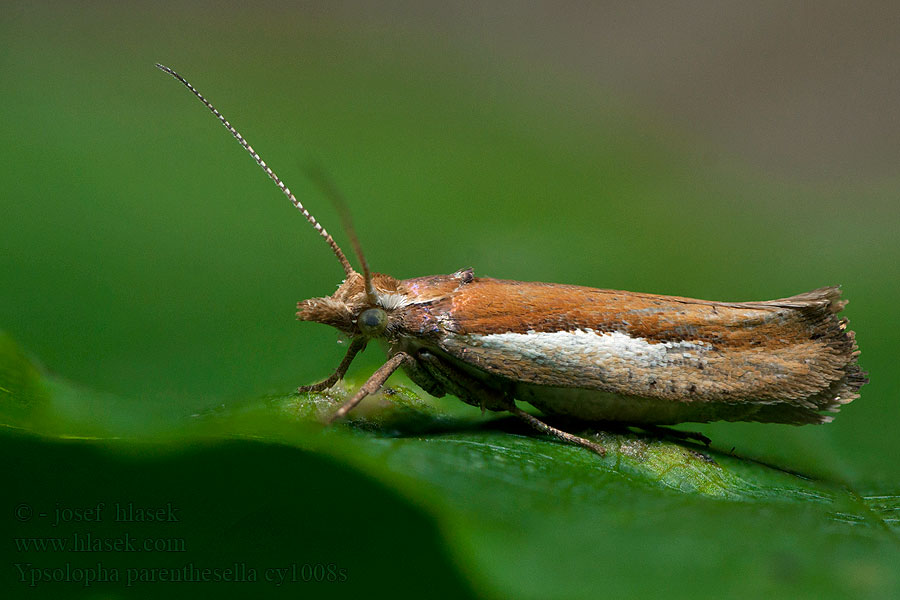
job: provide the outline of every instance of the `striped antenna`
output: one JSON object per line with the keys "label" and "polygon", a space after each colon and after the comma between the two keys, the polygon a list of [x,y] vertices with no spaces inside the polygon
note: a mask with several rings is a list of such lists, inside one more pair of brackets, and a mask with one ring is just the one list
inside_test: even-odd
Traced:
{"label": "striped antenna", "polygon": [[222,115],[212,104],[208,101],[183,77],[169,67],[156,63],[156,67],[169,74],[186,86],[217,118],[271,179],[330,246],[340,262],[348,278],[354,271],[345,255],[330,234],[324,229],[265,162],[241,135]]}

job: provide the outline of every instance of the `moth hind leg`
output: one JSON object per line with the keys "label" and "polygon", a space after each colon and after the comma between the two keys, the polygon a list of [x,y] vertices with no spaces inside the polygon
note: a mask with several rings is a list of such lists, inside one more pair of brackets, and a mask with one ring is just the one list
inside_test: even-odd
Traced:
{"label": "moth hind leg", "polygon": [[605,456],[607,451],[605,447],[600,444],[551,426],[530,414],[514,406],[509,410],[513,414],[524,421],[537,430],[541,432],[555,437],[565,442],[583,447],[592,451],[601,456]]}
{"label": "moth hind leg", "polygon": [[646,424],[638,424],[634,426],[643,430],[652,435],[660,437],[668,437],[680,440],[695,441],[699,442],[708,447],[709,447],[712,441],[711,439],[699,432],[677,430],[658,425]]}
{"label": "moth hind leg", "polygon": [[556,438],[567,443],[583,447],[596,453],[601,456],[605,456],[606,448],[597,443],[554,427],[517,407],[512,397],[508,393],[487,386],[428,351],[420,351],[416,356],[417,361],[425,369],[449,392],[468,404],[498,411],[506,410],[538,431]]}

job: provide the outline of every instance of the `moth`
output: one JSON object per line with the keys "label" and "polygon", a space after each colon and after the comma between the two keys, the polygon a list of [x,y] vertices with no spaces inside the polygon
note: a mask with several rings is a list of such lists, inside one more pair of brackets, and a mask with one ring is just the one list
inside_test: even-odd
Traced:
{"label": "moth", "polygon": [[356,355],[372,341],[382,344],[388,360],[333,414],[332,421],[343,417],[368,395],[376,392],[397,369],[403,369],[413,382],[435,397],[450,394],[483,410],[508,411],[539,431],[604,455],[601,444],[559,429],[517,406],[517,400],[529,403],[545,414],[587,423],[615,423],[648,427],[686,422],[745,421],[802,425],[829,422],[841,406],[857,398],[867,380],[857,361],[859,351],[846,319],[836,316],[846,304],[838,287],[826,287],[783,299],[747,302],[723,302],[550,283],[513,281],[476,276],[470,267],[451,274],[401,279],[370,271],[351,227],[347,228],[362,270],[354,270],[341,248],[230,123],[185,79],[170,68],[156,64],[187,87],[213,113],[329,245],[344,270],[345,278],[333,295],[298,302],[297,319],[333,326],[351,340],[346,354],[332,375],[319,383],[298,388],[300,392],[327,390],[343,377]]}

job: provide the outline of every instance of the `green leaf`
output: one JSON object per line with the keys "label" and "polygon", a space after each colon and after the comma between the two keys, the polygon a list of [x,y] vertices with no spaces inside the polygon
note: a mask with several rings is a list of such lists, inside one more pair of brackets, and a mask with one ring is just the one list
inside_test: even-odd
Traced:
{"label": "green leaf", "polygon": [[[536,434],[511,417],[464,417],[399,385],[367,400],[347,421],[327,428],[321,422],[356,384],[350,383],[325,393],[268,397],[222,407],[139,430],[124,401],[97,394],[41,373],[7,336],[0,357],[3,425],[43,437],[43,443],[7,433],[7,439],[51,454],[58,438],[93,448],[106,468],[119,461],[153,474],[132,493],[146,495],[166,477],[200,477],[223,466],[288,473],[292,482],[302,480],[296,511],[278,518],[303,529],[319,522],[331,524],[316,537],[324,550],[330,535],[351,536],[364,555],[341,555],[354,572],[403,572],[405,589],[417,588],[424,568],[408,556],[388,556],[376,550],[401,542],[412,555],[420,545],[450,556],[435,559],[457,594],[466,594],[467,585],[452,574],[457,568],[478,592],[492,597],[551,598],[590,598],[600,589],[610,596],[654,594],[664,582],[671,597],[693,596],[700,590],[729,590],[739,595],[786,594],[803,597],[888,596],[899,589],[896,566],[900,497],[889,494],[863,496],[835,482],[824,481],[724,452],[631,432],[577,432],[595,436],[610,450],[605,458]],[[234,472],[234,486],[260,481],[243,469]],[[309,492],[332,486],[327,506]],[[214,513],[219,515],[235,502],[229,490]],[[366,529],[370,519],[392,524],[388,531]],[[194,491],[176,501],[189,507],[200,503]],[[263,488],[280,498],[279,484],[268,479]],[[367,481],[375,481],[380,491],[369,501]],[[205,537],[204,555],[218,557]],[[207,535],[194,527],[188,532],[196,538]],[[333,498],[354,499],[345,507]],[[419,565],[409,573],[403,563]],[[405,526],[412,517],[414,532]]]}

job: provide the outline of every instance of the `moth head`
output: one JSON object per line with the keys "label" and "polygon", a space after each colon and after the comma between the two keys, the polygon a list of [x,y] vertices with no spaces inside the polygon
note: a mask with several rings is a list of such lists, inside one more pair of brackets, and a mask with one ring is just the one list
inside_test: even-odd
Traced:
{"label": "moth head", "polygon": [[299,302],[297,316],[299,320],[316,322],[332,326],[351,337],[382,337],[391,325],[392,313],[403,306],[406,295],[401,289],[400,282],[392,277],[378,273],[370,273],[370,288],[367,292],[365,276],[352,271],[332,296],[311,299]]}

